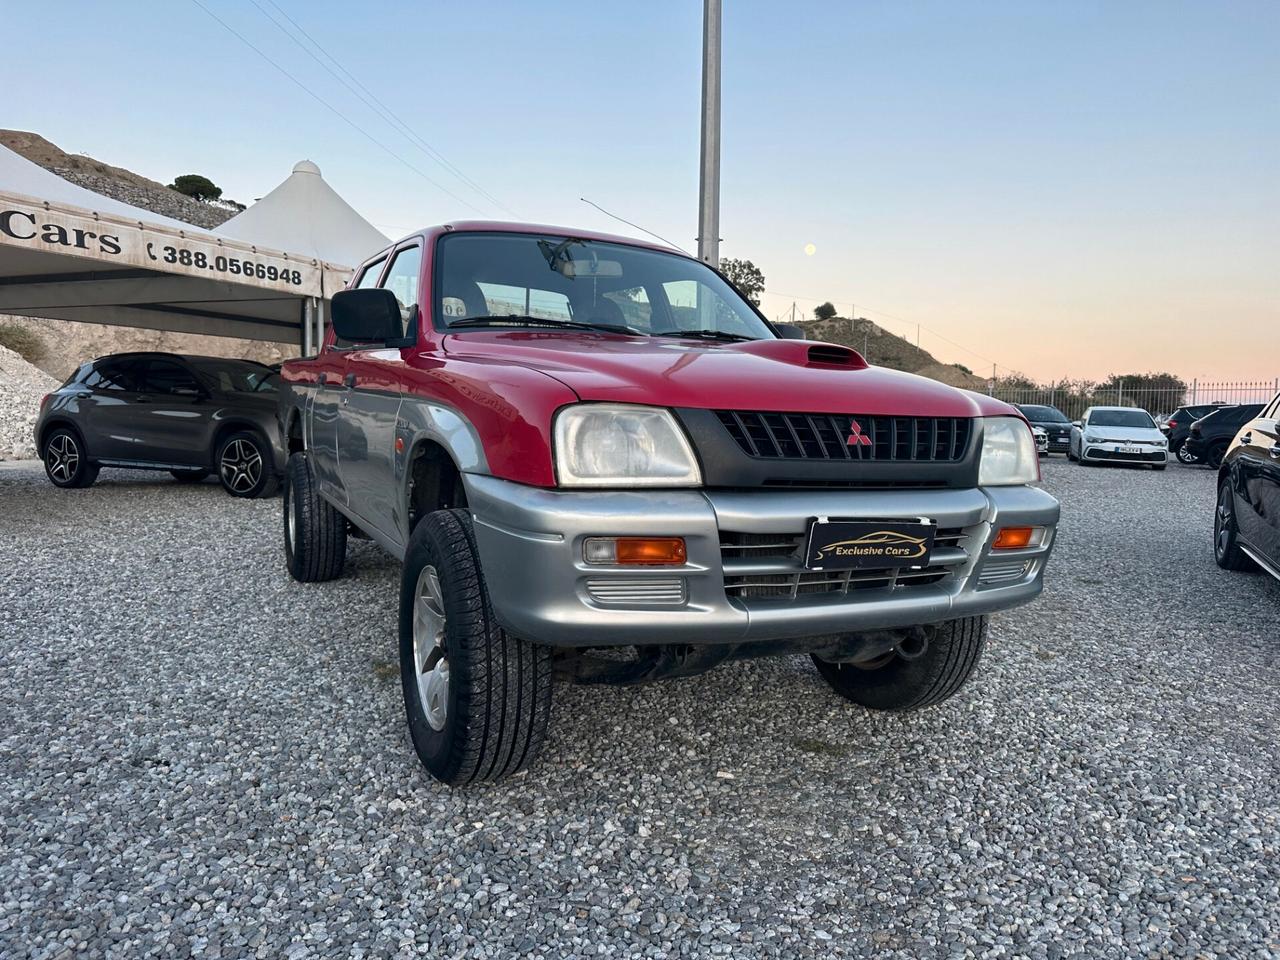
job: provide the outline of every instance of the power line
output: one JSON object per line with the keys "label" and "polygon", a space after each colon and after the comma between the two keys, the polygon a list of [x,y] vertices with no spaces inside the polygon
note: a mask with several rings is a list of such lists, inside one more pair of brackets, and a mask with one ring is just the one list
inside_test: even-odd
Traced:
{"label": "power line", "polygon": [[580,197],[581,201],[589,205],[608,216],[643,232],[669,245],[686,253],[690,253],[682,247],[643,227],[610,212],[584,197]]}
{"label": "power line", "polygon": [[516,212],[495,197],[469,177],[401,119],[321,45],[314,37],[285,10],[272,0],[266,0],[282,16],[317,50],[334,66],[326,63],[274,18],[255,0],[249,0],[267,19],[353,94],[400,132],[432,160],[438,163],[494,205],[517,217]]}
{"label": "power line", "polygon": [[357,124],[326,100],[313,91],[226,22],[219,17],[199,0],[190,1],[202,10],[284,76],[357,132],[452,199],[478,213],[483,214],[475,205],[463,199],[441,184]]}

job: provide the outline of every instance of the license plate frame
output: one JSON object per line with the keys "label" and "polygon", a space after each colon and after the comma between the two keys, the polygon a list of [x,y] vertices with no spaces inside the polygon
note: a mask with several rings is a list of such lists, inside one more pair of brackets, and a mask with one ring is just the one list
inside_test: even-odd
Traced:
{"label": "license plate frame", "polygon": [[929,564],[937,531],[937,522],[928,518],[869,518],[815,517],[809,520],[805,538],[805,569],[812,571],[898,567],[925,567]]}

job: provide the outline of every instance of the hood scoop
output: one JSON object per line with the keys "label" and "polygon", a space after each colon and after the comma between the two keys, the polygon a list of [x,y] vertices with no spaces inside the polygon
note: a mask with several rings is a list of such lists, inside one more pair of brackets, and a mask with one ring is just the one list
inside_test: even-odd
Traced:
{"label": "hood scoop", "polygon": [[784,339],[762,339],[732,345],[733,350],[748,353],[765,358],[798,366],[815,366],[825,368],[833,367],[854,370],[866,369],[868,365],[863,357],[856,351],[840,344]]}
{"label": "hood scoop", "polygon": [[851,348],[829,343],[818,343],[811,345],[808,349],[808,363],[816,364],[843,366],[858,369],[864,369],[867,365],[863,357]]}

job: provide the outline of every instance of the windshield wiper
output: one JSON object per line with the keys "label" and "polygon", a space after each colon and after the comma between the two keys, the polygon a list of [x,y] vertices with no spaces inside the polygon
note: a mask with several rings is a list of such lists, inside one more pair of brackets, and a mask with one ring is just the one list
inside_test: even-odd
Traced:
{"label": "windshield wiper", "polygon": [[554,328],[566,328],[638,335],[641,331],[625,325],[616,325],[569,320],[556,320],[525,315],[511,314],[468,318],[449,323],[448,328],[512,325]]}
{"label": "windshield wiper", "polygon": [[693,329],[689,330],[663,331],[653,335],[663,337],[705,339],[729,342],[746,341],[752,341],[758,338],[749,336],[721,331],[701,329]]}

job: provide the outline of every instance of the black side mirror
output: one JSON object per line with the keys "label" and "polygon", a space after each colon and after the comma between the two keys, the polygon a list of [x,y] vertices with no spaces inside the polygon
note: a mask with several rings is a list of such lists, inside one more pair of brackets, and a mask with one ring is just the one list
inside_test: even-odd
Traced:
{"label": "black side mirror", "polygon": [[784,323],[775,323],[774,326],[781,338],[786,339],[805,340],[807,338],[803,328],[796,324]]}
{"label": "black side mirror", "polygon": [[370,288],[341,291],[335,294],[332,301],[331,314],[333,328],[338,338],[351,343],[376,343],[403,339],[404,335],[401,311],[396,297],[390,290]]}

